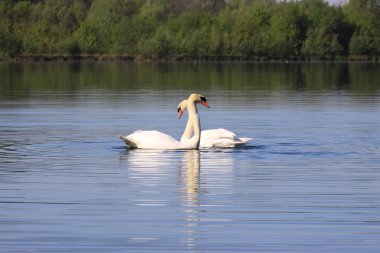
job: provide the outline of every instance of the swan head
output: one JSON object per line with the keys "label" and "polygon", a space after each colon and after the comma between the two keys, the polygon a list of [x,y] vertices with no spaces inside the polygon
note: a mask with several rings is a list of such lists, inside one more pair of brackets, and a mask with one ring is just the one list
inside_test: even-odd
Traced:
{"label": "swan head", "polygon": [[208,109],[209,107],[209,106],[206,101],[207,101],[205,97],[203,95],[196,93],[194,93],[190,95],[188,99],[189,101],[193,101],[195,103],[200,103],[207,107]]}
{"label": "swan head", "polygon": [[177,108],[178,116],[179,120],[182,116],[183,112],[187,110],[188,101],[186,100],[184,100],[180,102]]}
{"label": "swan head", "polygon": [[[202,104],[208,108],[210,108],[210,107],[206,101],[208,100],[203,96],[200,94],[193,93],[189,98],[190,99],[194,101],[194,102],[198,102]],[[183,112],[187,110],[188,102],[188,100],[184,100],[180,102],[177,108],[178,116],[179,120],[182,116]]]}

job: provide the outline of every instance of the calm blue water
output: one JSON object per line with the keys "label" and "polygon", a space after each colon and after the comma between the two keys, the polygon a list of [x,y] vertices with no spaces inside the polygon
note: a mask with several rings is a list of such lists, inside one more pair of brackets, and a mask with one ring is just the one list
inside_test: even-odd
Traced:
{"label": "calm blue water", "polygon": [[[377,77],[380,65],[308,64],[291,66],[250,64],[165,65],[114,63],[60,63],[38,64],[0,64],[0,252],[298,252],[380,252],[380,88]],[[211,109],[199,107],[203,129],[224,128],[234,131],[237,136],[254,138],[250,145],[240,149],[171,151],[128,150],[118,137],[138,129],[163,131],[179,139],[185,127],[186,119],[177,120],[177,104],[195,90],[207,97]]]}

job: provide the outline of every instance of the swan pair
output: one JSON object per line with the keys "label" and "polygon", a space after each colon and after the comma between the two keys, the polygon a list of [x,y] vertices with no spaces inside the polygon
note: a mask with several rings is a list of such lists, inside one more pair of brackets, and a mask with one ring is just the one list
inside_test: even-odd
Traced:
{"label": "swan pair", "polygon": [[[207,107],[209,107],[204,96],[195,93],[190,95],[188,99],[181,102],[178,107],[179,118],[181,117],[183,112],[187,110],[189,115],[187,125],[180,142],[168,135],[157,131],[143,131],[139,130],[127,136],[120,136],[121,139],[127,144],[129,148],[150,149],[166,150],[187,149],[194,149],[210,147],[235,147],[233,146],[244,144],[251,140],[250,138],[242,138],[238,139],[235,134],[227,130],[223,129],[206,130],[201,132],[200,119],[198,113],[196,104],[200,103]],[[194,135],[191,137],[193,131],[194,131]]]}
{"label": "swan pair", "polygon": [[[231,148],[245,144],[252,140],[251,138],[237,138],[235,133],[225,129],[221,128],[215,129],[205,130],[201,131],[200,148]],[[191,122],[191,118],[189,114],[189,118],[184,132],[181,138],[181,141],[185,141],[191,137],[193,130],[193,122]],[[177,111],[180,119],[183,113],[183,112],[187,110],[188,106],[188,100],[184,100],[179,103]]]}

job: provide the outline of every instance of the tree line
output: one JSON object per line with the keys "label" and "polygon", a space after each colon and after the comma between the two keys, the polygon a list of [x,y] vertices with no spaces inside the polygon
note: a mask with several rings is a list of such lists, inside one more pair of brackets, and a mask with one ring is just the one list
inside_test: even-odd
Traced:
{"label": "tree line", "polygon": [[377,0],[351,0],[343,6],[333,6],[322,0],[279,1],[271,0],[91,0],[0,0],[0,58],[5,59],[41,55],[96,56],[105,55],[130,57],[134,59],[171,60],[190,59],[305,59],[311,58],[324,59],[336,59],[340,57],[349,57],[354,58],[358,56],[375,57],[380,56],[380,7]]}

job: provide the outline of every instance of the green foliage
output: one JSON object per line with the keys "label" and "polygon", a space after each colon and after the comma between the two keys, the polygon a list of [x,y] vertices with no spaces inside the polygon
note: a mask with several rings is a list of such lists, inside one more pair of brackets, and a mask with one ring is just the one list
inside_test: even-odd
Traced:
{"label": "green foliage", "polygon": [[343,14],[341,8],[333,7],[320,0],[312,0],[308,1],[303,1],[300,7],[302,8],[302,12],[305,13],[308,26],[306,37],[303,44],[302,53],[309,56],[326,56],[343,55],[347,53],[349,40],[352,34],[352,29],[345,19]]}
{"label": "green foliage", "polygon": [[376,56],[380,55],[380,7],[375,0],[351,0],[344,6],[331,6],[323,0],[278,1],[274,0],[194,0],[188,1],[180,0],[41,0],[0,0],[0,58],[11,58],[21,55],[69,54],[73,55],[88,54],[102,54],[144,56],[159,59],[197,58],[212,57],[236,57],[242,59],[255,59],[259,57],[285,58],[290,57],[331,57],[353,55],[361,55]]}
{"label": "green foliage", "polygon": [[295,3],[291,2],[292,3],[282,3],[277,5],[275,9],[271,19],[270,34],[270,46],[271,50],[274,55],[283,57],[286,56],[300,55],[300,49],[305,38],[305,20],[302,14]]}
{"label": "green foliage", "polygon": [[21,43],[20,39],[16,36],[14,34],[10,28],[10,27],[5,24],[1,24],[0,29],[0,58],[12,58],[16,56],[20,53],[21,49]]}
{"label": "green foliage", "polygon": [[227,30],[231,30],[231,40],[232,54],[245,57],[243,56],[265,55],[269,54],[269,39],[270,35],[269,31],[271,24],[272,13],[274,6],[274,2],[270,1],[257,1],[252,4],[248,4],[245,2],[241,2],[238,8],[232,13],[236,18],[236,22],[232,24],[232,27]]}
{"label": "green foliage", "polygon": [[344,11],[347,17],[347,18],[354,28],[354,32],[352,36],[350,41],[349,48],[351,54],[378,55],[380,54],[380,7],[377,0],[352,0],[344,7]]}

